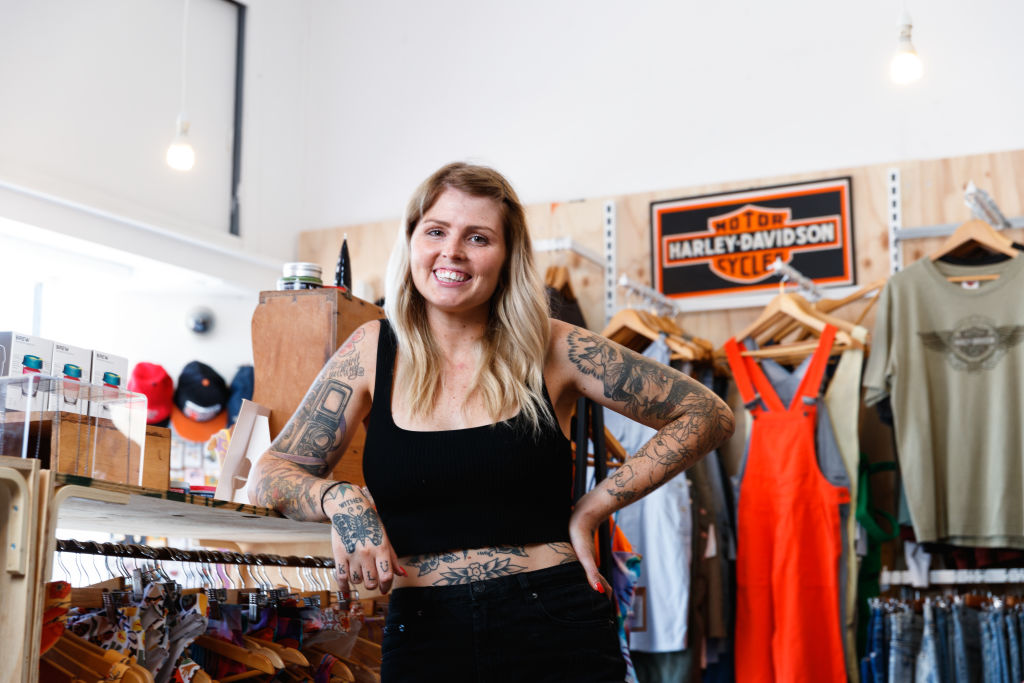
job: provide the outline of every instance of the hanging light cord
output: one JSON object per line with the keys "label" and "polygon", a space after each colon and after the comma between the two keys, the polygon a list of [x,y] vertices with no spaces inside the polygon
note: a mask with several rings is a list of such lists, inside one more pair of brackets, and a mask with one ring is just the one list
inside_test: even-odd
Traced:
{"label": "hanging light cord", "polygon": [[186,88],[187,84],[186,75],[187,71],[186,67],[187,61],[187,32],[189,8],[189,0],[184,0],[183,5],[183,14],[181,38],[181,82],[179,112],[179,123],[185,112]]}

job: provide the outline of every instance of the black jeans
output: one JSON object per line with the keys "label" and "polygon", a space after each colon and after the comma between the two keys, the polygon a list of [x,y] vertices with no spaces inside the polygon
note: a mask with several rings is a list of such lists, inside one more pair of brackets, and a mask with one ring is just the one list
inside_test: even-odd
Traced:
{"label": "black jeans", "polygon": [[580,563],[573,563],[514,575],[452,586],[396,589],[391,593],[389,612],[384,630],[381,677],[383,683],[474,681],[482,683],[538,681],[596,683],[621,683],[625,677],[625,663],[622,659],[611,600],[589,586]]}

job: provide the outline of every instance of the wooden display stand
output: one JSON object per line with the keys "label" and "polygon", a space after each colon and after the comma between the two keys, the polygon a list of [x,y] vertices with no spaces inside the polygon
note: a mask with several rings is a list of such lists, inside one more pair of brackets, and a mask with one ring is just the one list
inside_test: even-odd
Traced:
{"label": "wooden display stand", "polygon": [[[150,489],[165,490],[169,488],[170,432],[168,428],[146,425],[144,448],[124,434],[110,419],[65,412],[48,411],[41,414],[41,418],[32,422],[29,427],[29,440],[38,447],[32,455],[39,460],[43,469],[124,484],[141,485]],[[23,425],[23,417],[16,414],[6,416],[5,427]],[[143,475],[139,481],[140,462]]]}
{"label": "wooden display stand", "polygon": [[[336,288],[261,292],[259,302],[252,319],[252,338],[254,365],[254,402],[270,409],[269,423],[272,438],[276,437],[296,409],[325,363],[354,330],[364,323],[384,317],[383,310],[373,304],[351,296]],[[359,424],[351,443],[333,473],[333,478],[363,484],[362,465],[362,448],[365,438],[363,426]]]}

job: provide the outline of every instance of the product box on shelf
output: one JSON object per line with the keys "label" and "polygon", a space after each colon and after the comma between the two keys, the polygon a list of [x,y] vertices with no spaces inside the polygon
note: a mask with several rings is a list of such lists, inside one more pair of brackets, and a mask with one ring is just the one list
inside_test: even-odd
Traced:
{"label": "product box on shelf", "polygon": [[53,345],[53,356],[49,374],[62,379],[65,383],[66,391],[57,392],[52,395],[53,404],[47,407],[51,410],[57,410],[79,412],[73,405],[77,405],[78,397],[74,390],[74,382],[83,383],[90,383],[93,351],[89,349],[73,346],[56,341]]}
{"label": "product box on shelf", "polygon": [[[51,366],[54,343],[50,340],[35,336],[13,331],[0,331],[0,377],[30,375],[45,375],[49,373]],[[13,409],[17,406],[13,403],[8,407]],[[47,408],[44,403],[43,409]]]}
{"label": "product box on shelf", "polygon": [[[93,385],[107,386],[109,395],[114,395],[127,385],[128,375],[128,362],[126,358],[103,352],[93,350],[92,355],[90,381]],[[103,417],[111,417],[102,413],[102,404],[90,407],[90,412],[96,416]]]}
{"label": "product box on shelf", "polygon": [[[146,396],[89,383],[69,381],[62,377],[40,375],[0,378],[0,394],[4,399],[0,404],[0,455],[39,459],[44,469],[120,483],[146,486],[166,490],[169,477],[169,430],[146,426]],[[48,410],[49,405],[62,405],[66,409]],[[75,393],[76,401],[67,401],[69,392]],[[95,414],[87,406],[98,408]],[[62,402],[56,395],[65,394]]]}

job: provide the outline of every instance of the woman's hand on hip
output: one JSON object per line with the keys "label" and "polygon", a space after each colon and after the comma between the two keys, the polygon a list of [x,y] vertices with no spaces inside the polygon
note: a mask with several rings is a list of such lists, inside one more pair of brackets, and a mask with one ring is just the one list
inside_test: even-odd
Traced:
{"label": "woman's hand on hip", "polygon": [[341,591],[346,595],[352,587],[364,586],[368,589],[379,589],[382,594],[390,590],[396,571],[402,572],[377,512],[362,491],[348,484],[342,484],[331,491],[325,501],[324,508],[332,527],[331,537],[336,574]]}
{"label": "woman's hand on hip", "polygon": [[611,587],[600,572],[597,563],[594,536],[599,520],[595,520],[584,511],[584,506],[578,504],[570,519],[569,526],[570,540],[578,560],[586,572],[588,582],[592,589],[611,597]]}

